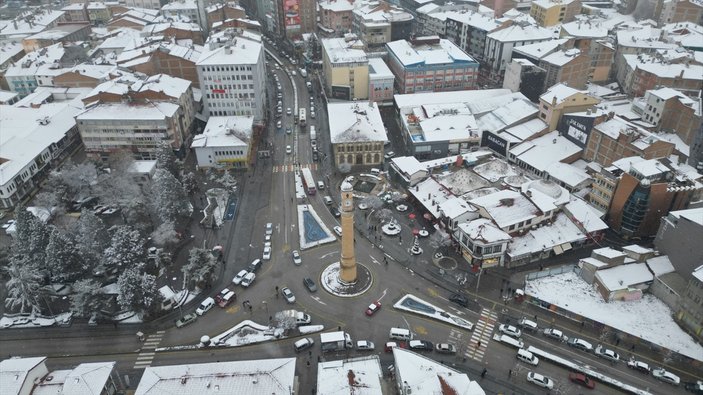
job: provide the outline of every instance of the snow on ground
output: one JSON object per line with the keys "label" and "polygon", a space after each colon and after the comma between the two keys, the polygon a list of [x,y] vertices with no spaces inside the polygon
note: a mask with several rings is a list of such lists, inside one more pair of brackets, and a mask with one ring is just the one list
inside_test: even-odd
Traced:
{"label": "snow on ground", "polygon": [[676,324],[672,317],[672,311],[661,301],[653,295],[645,293],[642,299],[633,301],[619,301],[605,302],[595,288],[584,281],[574,271],[528,282],[526,286],[527,294],[593,320],[687,356],[703,362],[703,347],[697,343]]}
{"label": "snow on ground", "polygon": [[476,173],[487,180],[491,182],[496,182],[502,178],[507,177],[519,174],[508,163],[503,160],[499,159],[494,159],[485,163],[475,166],[473,170]]}
{"label": "snow on ground", "polygon": [[47,327],[55,325],[68,325],[71,321],[73,313],[71,312],[66,312],[53,317],[34,317],[30,315],[20,315],[13,317],[4,316],[0,318],[0,329],[11,328],[28,328]]}
{"label": "snow on ground", "polygon": [[340,266],[339,262],[333,262],[324,269],[320,277],[320,285],[333,295],[340,297],[354,297],[364,293],[373,285],[372,281],[368,283],[366,287],[362,289],[361,288],[357,289],[355,285],[349,285],[342,283],[339,279]]}
{"label": "snow on ground", "polygon": [[443,177],[439,180],[441,184],[447,187],[454,195],[459,196],[467,192],[490,186],[490,184],[484,178],[465,168],[463,168]]}
{"label": "snow on ground", "polygon": [[282,329],[269,327],[249,320],[245,320],[219,335],[216,336],[211,339],[211,345],[216,347],[227,346],[233,347],[275,340],[284,338]]}
{"label": "snow on ground", "polygon": [[[212,214],[214,218],[215,223],[217,227],[220,227],[223,223],[229,197],[229,194],[227,190],[220,188],[213,188],[206,191],[206,195],[209,200],[215,200],[217,204]],[[202,214],[205,215],[204,209]]]}
{"label": "snow on ground", "polygon": [[324,326],[322,325],[304,325],[298,327],[298,331],[303,335],[313,333],[320,332],[324,330]]}
{"label": "snow on ground", "polygon": [[[336,242],[336,238],[330,231],[313,208],[309,205],[305,204],[297,206],[298,212],[298,227],[301,251],[303,250],[327,243]],[[314,217],[318,224],[326,234],[328,236],[317,241],[307,242],[305,236],[304,218],[303,213],[307,211]]]}
{"label": "snow on ground", "polygon": [[[453,314],[447,312],[415,296],[409,294],[404,296],[392,306],[397,309],[407,311],[417,314],[422,315],[460,327],[465,329],[472,330],[473,324],[466,320]],[[418,307],[416,309],[407,305],[408,303]]]}

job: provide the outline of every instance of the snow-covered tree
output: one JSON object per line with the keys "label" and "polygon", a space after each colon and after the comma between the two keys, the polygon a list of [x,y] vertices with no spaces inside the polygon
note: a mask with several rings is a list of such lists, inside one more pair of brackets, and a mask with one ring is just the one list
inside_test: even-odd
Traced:
{"label": "snow-covered tree", "polygon": [[130,153],[125,152],[121,152],[110,156],[109,163],[111,170],[108,174],[107,172],[99,174],[98,182],[94,189],[94,194],[99,197],[101,204],[114,206],[121,208],[123,217],[125,221],[136,227],[141,223],[146,223],[150,225],[148,214],[145,209],[147,199],[142,187],[134,180],[134,176],[131,172],[134,160]]}
{"label": "snow-covered tree", "polygon": [[188,195],[192,195],[196,191],[198,187],[195,174],[193,172],[189,172],[184,175],[182,179],[182,183],[185,190]]}
{"label": "snow-covered tree", "polygon": [[94,267],[98,265],[102,259],[104,250],[110,245],[110,236],[102,220],[91,211],[87,209],[83,209],[80,218],[75,224],[73,231],[79,251],[85,263],[90,267]]}
{"label": "snow-covered tree", "polygon": [[352,168],[352,165],[348,163],[344,162],[345,163],[340,163],[338,166],[338,170],[343,174],[347,174],[351,172]]}
{"label": "snow-covered tree", "polygon": [[138,231],[127,225],[122,225],[111,228],[112,232],[111,242],[109,247],[105,249],[103,260],[108,269],[114,268],[119,269],[129,269],[137,266],[137,264],[145,261],[145,241]]}
{"label": "snow-covered tree", "polygon": [[36,269],[42,267],[44,263],[45,250],[49,240],[49,232],[46,225],[23,206],[18,206],[15,211],[16,225],[16,236],[13,240],[13,252],[27,258],[27,262]]}
{"label": "snow-covered tree", "polygon": [[182,184],[173,175],[167,171],[162,169],[157,169],[153,177],[152,186],[151,201],[152,207],[160,220],[163,222],[175,221],[179,216],[184,216],[190,213],[189,201]]}
{"label": "snow-covered tree", "polygon": [[386,208],[381,208],[383,209],[378,209],[373,213],[373,217],[380,223],[385,223],[394,219],[393,214],[393,213],[390,209]]}
{"label": "snow-covered tree", "polygon": [[6,273],[9,278],[5,285],[7,292],[5,306],[11,310],[18,311],[22,313],[40,313],[40,307],[38,299],[42,280],[42,277],[34,266],[29,262],[27,257],[14,256],[11,260]]}
{"label": "snow-covered tree", "polygon": [[361,202],[362,203],[367,205],[369,209],[377,210],[384,206],[384,202],[377,196],[371,195],[367,195],[369,196],[364,197]]}
{"label": "snow-covered tree", "polygon": [[180,171],[177,159],[171,146],[167,143],[163,143],[159,145],[155,154],[157,162],[157,168],[165,170],[172,174],[176,179],[180,179]]}
{"label": "snow-covered tree", "polygon": [[149,310],[159,301],[160,294],[156,282],[156,277],[143,272],[143,265],[139,264],[124,271],[118,279],[117,286],[119,291],[117,301],[121,308],[133,310],[141,312]]}
{"label": "snow-covered tree", "polygon": [[85,263],[77,245],[73,238],[63,233],[57,228],[53,226],[50,229],[50,235],[48,244],[46,250],[45,267],[48,272],[51,282],[73,282],[86,272],[89,267]]}
{"label": "snow-covered tree", "polygon": [[287,330],[291,330],[297,328],[297,323],[295,317],[285,313],[284,311],[275,313],[274,317],[277,323],[277,327]]}
{"label": "snow-covered tree", "polygon": [[85,317],[99,310],[102,304],[101,297],[102,294],[100,289],[101,287],[99,283],[92,279],[84,279],[76,281],[73,285],[73,293],[70,298],[71,304],[70,310],[80,317]]}
{"label": "snow-covered tree", "polygon": [[69,186],[69,191],[77,195],[89,194],[92,186],[96,184],[98,177],[98,172],[96,166],[90,162],[77,163],[67,162],[60,170],[58,175],[65,185]]}
{"label": "snow-covered tree", "polygon": [[49,211],[53,209],[63,212],[66,204],[62,199],[60,195],[53,191],[46,190],[41,192],[40,192],[34,197],[33,202],[34,206],[40,207]]}
{"label": "snow-covered tree", "polygon": [[177,232],[176,232],[174,223],[170,221],[164,222],[151,233],[151,239],[154,244],[158,246],[163,246],[175,244],[178,240]]}
{"label": "snow-covered tree", "polygon": [[188,263],[181,268],[184,275],[184,288],[189,288],[189,284],[193,283],[198,286],[207,287],[215,278],[215,271],[217,260],[208,249],[196,248],[190,249]]}

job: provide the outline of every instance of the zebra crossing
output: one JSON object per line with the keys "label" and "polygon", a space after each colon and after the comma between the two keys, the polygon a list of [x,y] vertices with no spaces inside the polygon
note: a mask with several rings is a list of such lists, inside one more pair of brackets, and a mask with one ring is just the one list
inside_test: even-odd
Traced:
{"label": "zebra crossing", "polygon": [[[298,167],[294,164],[285,164],[283,165],[277,165],[273,166],[273,173],[292,172]],[[302,164],[301,163],[300,168],[309,168],[314,171],[318,169],[318,165],[317,163],[313,163],[311,164]]]}
{"label": "zebra crossing", "polygon": [[480,362],[483,358],[492,335],[493,329],[498,319],[497,315],[494,311],[484,308],[481,311],[479,320],[474,327],[471,338],[466,349],[465,356]]}
{"label": "zebra crossing", "polygon": [[133,369],[144,369],[147,367],[149,367],[155,356],[155,350],[162,339],[166,331],[162,330],[158,331],[154,334],[149,335],[144,342],[140,352],[138,355]]}

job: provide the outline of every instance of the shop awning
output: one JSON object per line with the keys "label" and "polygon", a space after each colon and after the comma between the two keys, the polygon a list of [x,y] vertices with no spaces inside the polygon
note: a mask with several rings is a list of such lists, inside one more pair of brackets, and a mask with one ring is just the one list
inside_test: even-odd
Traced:
{"label": "shop awning", "polygon": [[558,245],[553,247],[553,251],[554,251],[556,255],[559,255],[563,253],[564,252],[561,246],[562,245]]}

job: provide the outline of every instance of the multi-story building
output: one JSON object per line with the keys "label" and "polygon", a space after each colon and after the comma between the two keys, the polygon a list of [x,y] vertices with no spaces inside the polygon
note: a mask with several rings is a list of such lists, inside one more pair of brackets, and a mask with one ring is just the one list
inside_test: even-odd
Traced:
{"label": "multi-story building", "polygon": [[393,100],[394,90],[394,75],[384,61],[380,58],[370,58],[369,61],[369,100],[376,102],[389,102]]}
{"label": "multi-story building", "polygon": [[233,2],[226,2],[222,3],[215,3],[205,8],[208,29],[218,22],[223,22],[229,19],[246,19],[247,17],[244,8]]}
{"label": "multi-story building", "polygon": [[197,1],[195,0],[175,0],[161,6],[161,12],[164,17],[175,21],[186,22],[192,22],[197,24],[203,28],[203,25],[198,8]]}
{"label": "multi-story building", "polygon": [[91,28],[89,24],[63,24],[27,37],[22,40],[22,45],[25,52],[29,52],[58,43],[81,41],[85,41],[89,39],[91,32]]}
{"label": "multi-story building", "polygon": [[465,11],[467,12],[458,12],[448,16],[446,20],[446,38],[458,46],[479,62],[483,62],[487,35],[492,32],[509,25],[510,21],[500,22],[491,16],[475,12]]}
{"label": "multi-story building", "polygon": [[280,36],[290,39],[296,39],[300,38],[302,34],[314,32],[317,24],[316,1],[312,0],[276,0],[273,8],[276,27]]}
{"label": "multi-story building", "polygon": [[394,41],[387,44],[389,67],[395,76],[399,93],[432,92],[475,89],[477,85],[479,63],[448,40],[434,36],[417,38],[410,41],[404,40]]}
{"label": "multi-story building", "polygon": [[423,36],[439,35],[442,38],[447,38],[446,33],[446,19],[455,14],[469,11],[476,12],[478,8],[478,3],[468,2],[455,4],[450,2],[440,5],[433,3],[429,3],[417,9],[415,19],[415,34]]}
{"label": "multi-story building", "polygon": [[354,2],[353,0],[324,0],[319,2],[320,14],[320,24],[327,29],[333,30],[335,35],[341,35],[352,30]]}
{"label": "multi-story building", "polygon": [[148,9],[156,10],[160,10],[162,6],[166,4],[169,0],[125,0],[125,5],[129,7],[143,8]]}
{"label": "multi-story building", "polygon": [[659,27],[670,23],[685,22],[700,23],[703,19],[703,5],[700,1],[690,0],[659,0],[656,2],[661,4],[661,12],[658,19]]}
{"label": "multi-story building", "polygon": [[22,12],[10,21],[3,21],[3,27],[0,31],[0,40],[19,40],[23,38],[54,27],[60,23],[65,21],[65,11],[53,10],[42,7],[36,7],[38,8]]}
{"label": "multi-story building", "polygon": [[73,3],[66,6],[62,8],[62,11],[66,13],[64,17],[67,22],[74,23],[90,23],[86,7],[86,3],[80,2],[82,3]]}
{"label": "multi-story building", "polygon": [[164,23],[155,23],[146,25],[141,29],[142,35],[149,37],[157,37],[162,36],[173,41],[188,40],[194,44],[201,45],[203,44],[203,32],[200,27],[200,26],[195,23],[181,22],[168,22]]}
{"label": "multi-story building", "polygon": [[573,48],[555,52],[541,59],[539,67],[546,71],[545,82],[545,89],[558,83],[562,83],[570,87],[577,89],[585,89],[588,79],[591,66],[591,59],[589,55],[580,51],[579,49]]}
{"label": "multi-story building", "polygon": [[646,159],[665,158],[673,154],[676,147],[674,143],[662,139],[657,135],[649,132],[618,117],[614,117],[608,121],[595,125],[588,136],[588,143],[583,155],[586,160],[594,161],[603,166],[609,166],[617,159],[633,156],[639,156]]}
{"label": "multi-story building", "polygon": [[615,189],[608,213],[607,220],[611,229],[625,238],[633,238],[650,237],[655,235],[659,226],[661,217],[672,211],[685,209],[693,197],[700,193],[701,184],[681,175],[667,159],[648,159],[631,164],[630,169],[622,175]]}
{"label": "multi-story building", "polygon": [[610,166],[602,167],[592,175],[593,179],[591,186],[591,192],[587,195],[587,200],[590,205],[601,213],[601,217],[606,215],[610,207],[615,189],[623,173],[629,171],[631,164],[645,159],[638,157],[626,157],[615,161]]}
{"label": "multi-story building", "polygon": [[138,81],[117,79],[102,83],[82,100],[88,107],[75,118],[88,156],[106,160],[111,153],[122,150],[130,151],[137,160],[153,160],[159,147],[164,142],[168,142],[179,155],[185,154],[185,143],[191,130],[195,115],[192,87],[189,81],[162,74]]}
{"label": "multi-story building", "polygon": [[5,79],[10,90],[17,93],[23,97],[33,92],[39,86],[51,86],[52,84],[47,81],[40,82],[37,77],[39,75],[60,74],[63,67],[62,62],[66,57],[66,52],[64,46],[60,43],[42,48],[37,51],[29,52],[16,63],[9,66],[5,72]]}
{"label": "multi-story building", "polygon": [[488,78],[496,82],[501,81],[506,67],[511,61],[513,47],[551,40],[553,36],[553,32],[549,29],[531,25],[523,22],[517,22],[516,24],[493,31],[486,36],[486,43],[483,57],[482,68],[485,64]]}
{"label": "multi-story building", "polygon": [[111,79],[119,77],[127,73],[120,70],[114,65],[108,65],[80,64],[68,69],[64,69],[63,73],[55,76],[52,84],[56,87],[81,88],[94,88],[102,83]]}
{"label": "multi-story building", "polygon": [[695,243],[691,243],[692,240],[703,240],[703,208],[694,208],[685,210],[671,211],[661,217],[659,227],[654,241],[654,245],[658,251],[668,256],[672,264],[680,274],[686,278],[693,272],[700,269],[703,259],[703,249]]}
{"label": "multi-story building", "polygon": [[577,14],[579,14],[581,10],[581,0],[537,0],[531,2],[530,14],[541,27],[551,27],[563,22],[571,22]]}
{"label": "multi-story building", "polygon": [[683,91],[693,95],[697,94],[703,87],[703,65],[695,64],[690,64],[686,61],[679,63],[673,63],[668,61],[645,55],[622,55],[626,62],[625,68],[628,72],[624,75],[624,79],[619,81],[621,87],[628,95],[637,97],[644,95],[647,90],[654,89],[661,87],[667,87]]}
{"label": "multi-story building", "polygon": [[615,51],[613,44],[606,40],[599,40],[592,44],[589,52],[591,59],[591,70],[589,74],[591,82],[602,82],[609,81],[614,61]]}
{"label": "multi-story building", "polygon": [[570,39],[570,45],[586,54],[590,55],[591,63],[591,67],[588,76],[591,82],[607,81],[610,77],[610,72],[612,67],[614,54],[614,47],[608,40],[608,30],[606,27],[606,21],[599,18],[591,18],[586,20],[579,20],[567,23],[561,25],[561,30],[560,37]]}
{"label": "multi-story building", "polygon": [[218,40],[222,46],[218,47],[212,36],[196,64],[203,98],[203,114],[207,116],[253,116],[257,123],[265,118],[266,76],[263,45],[254,36],[240,30],[232,30],[225,33],[225,40]]}
{"label": "multi-story building", "polygon": [[368,59],[366,53],[363,49],[363,44],[352,35],[348,35],[344,38],[321,39],[323,51],[322,57],[325,88],[328,96],[339,99],[347,100],[356,99],[366,99],[370,96],[368,91],[369,81],[369,72]]}
{"label": "multi-story building", "polygon": [[196,64],[202,53],[203,47],[198,45],[184,46],[173,43],[163,42],[137,48],[131,51],[125,51],[119,56],[117,64],[121,67],[148,75],[165,74],[191,81],[194,87],[199,88],[200,86]]}
{"label": "multi-story building", "polygon": [[533,102],[539,101],[539,97],[543,92],[544,81],[546,76],[546,71],[528,60],[520,58],[514,58],[511,63],[507,66],[504,77],[503,84],[503,88],[509,89],[513,92],[520,92]]}
{"label": "multi-story building", "polygon": [[384,161],[384,144],[388,141],[377,103],[365,101],[356,101],[358,102],[332,103],[327,104],[330,139],[334,161],[336,167],[361,165],[366,166],[381,165]]}
{"label": "multi-story building", "polygon": [[[680,299],[680,306],[675,316],[677,322],[696,338],[699,342],[703,340],[703,264],[693,271],[683,294]],[[699,221],[703,215],[699,214]]]}
{"label": "multi-story building", "polygon": [[413,15],[402,8],[393,5],[383,0],[374,0],[372,1],[364,1],[354,9],[353,31],[366,46],[366,49],[373,50],[382,50],[386,43],[393,41],[409,38],[413,30],[413,23],[414,19]]}
{"label": "multi-story building", "polygon": [[701,101],[692,99],[678,91],[667,87],[647,91],[641,103],[641,107],[632,105],[635,112],[640,112],[646,122],[650,124],[656,125],[656,130],[661,131],[675,132],[688,146],[693,145],[695,136],[701,124]]}
{"label": "multi-story building", "polygon": [[555,130],[563,114],[578,112],[584,112],[600,102],[600,100],[590,95],[585,91],[580,91],[562,84],[557,84],[548,89],[540,98],[539,118],[549,125],[549,131]]}
{"label": "multi-story building", "polygon": [[470,264],[477,267],[486,268],[496,266],[503,266],[508,243],[512,238],[510,235],[499,228],[490,220],[485,218],[479,218],[474,220],[459,224],[454,237],[459,243],[464,259]]}
{"label": "multi-story building", "polygon": [[229,116],[223,117],[209,117],[204,132],[194,137],[190,148],[195,151],[198,167],[203,168],[221,168],[247,169],[252,158],[252,141],[254,126],[254,117]]}
{"label": "multi-story building", "polygon": [[628,62],[623,55],[652,55],[661,51],[668,50],[675,50],[679,47],[678,44],[666,42],[660,39],[662,33],[660,29],[652,28],[651,26],[643,24],[617,30],[616,35],[616,42],[614,62],[614,68],[616,71],[616,78],[622,87],[625,80],[632,74],[634,67],[628,67]]}

